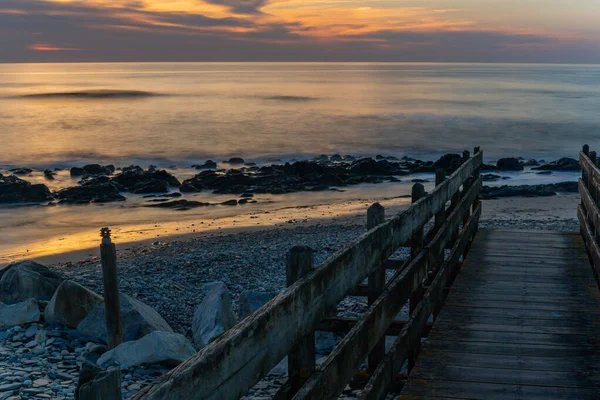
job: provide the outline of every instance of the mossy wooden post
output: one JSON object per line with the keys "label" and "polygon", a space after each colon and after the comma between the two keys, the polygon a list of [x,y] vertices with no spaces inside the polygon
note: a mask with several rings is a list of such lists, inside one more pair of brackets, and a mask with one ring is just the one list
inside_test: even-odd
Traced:
{"label": "mossy wooden post", "polygon": [[[289,391],[290,398],[295,394],[314,371],[316,363],[315,346],[315,334],[313,332],[300,340],[288,354],[288,370],[290,393]],[[287,269],[286,273],[287,281],[287,287],[291,286],[298,280],[310,272],[313,268],[313,252],[311,248],[306,246],[295,246],[287,253]]]}
{"label": "mossy wooden post", "polygon": [[[411,258],[415,258],[422,250],[424,245],[424,228],[423,226],[415,232],[411,239]],[[412,315],[422,298],[423,292],[422,285],[420,285],[414,292],[410,299],[409,306],[410,314]],[[412,197],[412,203],[415,203],[425,196],[425,190],[423,184],[417,183],[412,188],[411,199]],[[410,371],[413,367],[420,347],[418,344],[413,351],[411,350],[408,357],[408,365]]]}
{"label": "mossy wooden post", "polygon": [[[384,290],[386,281],[385,268],[381,267],[368,276],[368,304],[370,305],[375,302]],[[372,229],[385,221],[385,208],[378,203],[375,203],[367,209],[367,230]],[[385,336],[377,343],[369,355],[368,362],[369,370],[374,371],[383,359],[385,356]]]}
{"label": "mossy wooden post", "polygon": [[121,371],[119,367],[109,369],[104,371],[94,365],[87,363],[83,363],[81,370],[78,385],[75,391],[75,400],[121,400]]}
{"label": "mossy wooden post", "polygon": [[111,241],[110,232],[109,228],[102,228],[101,232],[102,240],[100,248],[104,288],[104,294],[105,312],[107,332],[107,340],[108,348],[112,349],[123,342],[122,324],[121,317],[118,283],[117,270],[117,261],[115,245]]}

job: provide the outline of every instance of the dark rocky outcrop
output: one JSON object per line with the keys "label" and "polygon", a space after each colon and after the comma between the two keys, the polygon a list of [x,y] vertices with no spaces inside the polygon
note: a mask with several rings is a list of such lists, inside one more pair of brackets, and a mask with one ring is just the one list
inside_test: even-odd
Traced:
{"label": "dark rocky outcrop", "polygon": [[103,182],[103,179],[99,179],[86,182],[80,186],[72,187],[61,190],[55,194],[60,203],[73,204],[104,203],[118,201],[124,201],[127,199],[119,193],[120,191],[118,186],[109,181]]}
{"label": "dark rocky outcrop", "polygon": [[577,182],[562,182],[560,183],[552,184],[530,185],[523,185],[511,186],[505,185],[497,187],[483,186],[480,197],[483,199],[496,199],[504,197],[546,197],[553,196],[560,192],[576,193],[578,190],[578,186]]}
{"label": "dark rocky outcrop", "polygon": [[51,193],[47,186],[42,184],[32,184],[15,176],[16,175],[6,176],[0,174],[0,203],[37,203],[47,201],[51,199]]}
{"label": "dark rocky outcrop", "polygon": [[192,165],[192,167],[199,170],[204,169],[216,169],[217,167],[217,163],[211,160],[207,160],[204,164],[200,165]]}
{"label": "dark rocky outcrop", "polygon": [[194,208],[208,206],[211,204],[209,203],[205,203],[196,201],[182,200],[177,200],[175,201],[164,202],[153,204],[145,205],[145,207],[163,208],[167,208],[175,210],[182,211],[188,210]]}
{"label": "dark rocky outcrop", "polygon": [[232,157],[234,158],[230,158],[228,161],[229,164],[243,164],[245,163],[244,159],[237,157]]}
{"label": "dark rocky outcrop", "polygon": [[10,172],[14,175],[28,175],[32,173],[33,171],[32,169],[28,168],[13,168],[15,169],[10,169],[9,172]]}
{"label": "dark rocky outcrop", "polygon": [[0,302],[8,303],[26,300],[32,298],[39,300],[50,300],[59,286],[62,282],[62,277],[45,266],[30,260],[23,261],[11,264],[0,272]]}
{"label": "dark rocky outcrop", "polygon": [[551,171],[580,171],[581,167],[580,163],[576,160],[571,158],[566,158],[566,157],[538,167],[531,168],[534,170]]}
{"label": "dark rocky outcrop", "polygon": [[121,174],[115,176],[112,180],[113,182],[118,184],[123,190],[138,194],[155,193],[167,193],[169,186],[178,187],[180,186],[180,182],[171,174],[164,170],[149,170],[147,171],[138,166],[130,166],[123,169]]}
{"label": "dark rocky outcrop", "polygon": [[498,160],[497,165],[498,169],[504,171],[522,171],[524,168],[519,159],[512,157],[514,158],[503,158]]}

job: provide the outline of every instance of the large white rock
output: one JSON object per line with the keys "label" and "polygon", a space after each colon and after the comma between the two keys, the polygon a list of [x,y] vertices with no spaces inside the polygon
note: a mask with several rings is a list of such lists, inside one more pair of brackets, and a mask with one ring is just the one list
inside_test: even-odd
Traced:
{"label": "large white rock", "polygon": [[0,328],[11,326],[15,326],[40,321],[40,314],[37,300],[33,299],[29,299],[19,303],[8,305],[0,303]]}
{"label": "large white rock", "polygon": [[[148,334],[155,331],[174,332],[168,324],[155,310],[140,301],[120,292],[120,304],[122,323],[123,337],[124,341],[130,341],[139,339]],[[87,336],[92,338],[96,338],[106,342],[106,329],[105,308],[104,301],[94,307],[84,319],[78,324],[77,329]]]}
{"label": "large white rock", "polygon": [[197,308],[193,318],[192,327],[193,341],[197,349],[201,349],[210,343],[236,324],[236,319],[231,307],[231,298],[225,284],[221,282],[216,282],[204,285],[203,290],[207,292],[202,302]]}
{"label": "large white rock", "polygon": [[40,300],[50,300],[57,288],[62,282],[62,277],[46,267],[31,260],[24,261],[11,264],[0,272],[0,302],[8,303],[21,301],[33,298]]}
{"label": "large white rock", "polygon": [[243,291],[240,296],[238,302],[238,317],[240,321],[244,319],[255,312],[259,309],[265,304],[278,295],[278,292],[263,292],[247,291]]}
{"label": "large white rock", "polygon": [[76,328],[81,321],[99,304],[103,304],[103,298],[99,295],[76,283],[71,281],[64,281],[57,289],[45,310],[44,314],[46,322],[70,326]]}
{"label": "large white rock", "polygon": [[106,368],[115,364],[121,365],[125,364],[130,367],[138,366],[144,364],[154,364],[159,363],[174,366],[189,358],[195,354],[195,350],[189,341],[183,336],[179,334],[155,331],[138,340],[124,343],[105,353],[97,360],[97,364],[102,368]]}

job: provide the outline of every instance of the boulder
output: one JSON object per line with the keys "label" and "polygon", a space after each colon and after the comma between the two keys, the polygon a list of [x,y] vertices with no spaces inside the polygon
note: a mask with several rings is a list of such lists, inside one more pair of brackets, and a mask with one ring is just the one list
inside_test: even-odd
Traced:
{"label": "boulder", "polygon": [[125,190],[135,193],[168,192],[168,186],[180,187],[180,182],[173,175],[164,170],[150,170],[146,171],[142,168],[138,166],[130,166],[123,169],[122,173],[112,178],[112,182],[116,183]]}
{"label": "boulder", "polygon": [[125,364],[129,367],[139,366],[145,364],[154,364],[158,363],[165,364],[169,366],[175,366],[189,358],[195,354],[195,350],[191,344],[184,336],[174,333],[155,331],[138,340],[126,342],[103,354],[97,361],[97,365],[103,368],[107,368],[116,364],[121,365]]}
{"label": "boulder", "polygon": [[453,153],[449,153],[444,155],[433,164],[433,166],[435,169],[439,168],[446,169],[446,170],[450,168],[454,159],[458,160],[459,162],[462,160],[462,156],[459,154]]}
{"label": "boulder", "polygon": [[38,303],[34,298],[22,302],[10,305],[0,303],[0,328],[20,325],[40,321],[40,313]]}
{"label": "boulder", "polygon": [[16,175],[6,176],[0,174],[0,203],[18,203],[41,202],[50,200],[52,196],[48,187],[42,184],[32,184],[15,176]]}
{"label": "boulder", "polygon": [[0,272],[0,302],[8,303],[21,301],[32,298],[39,300],[50,300],[58,287],[62,282],[62,277],[58,274],[50,270],[46,267],[31,260],[27,260],[11,264],[6,268]]}
{"label": "boulder", "polygon": [[33,171],[32,169],[28,168],[13,168],[15,169],[10,169],[9,172],[10,172],[14,175],[28,175],[32,173]]}
{"label": "boulder", "polygon": [[192,328],[193,341],[197,349],[201,349],[210,343],[236,324],[236,320],[231,307],[231,298],[225,284],[221,282],[216,282],[204,285],[203,290],[207,292],[202,302],[197,308],[193,317]]}
{"label": "boulder", "polygon": [[179,211],[184,211],[200,207],[210,206],[210,203],[206,203],[202,202],[186,200],[174,200],[176,201],[161,202],[154,204],[144,205],[144,207],[168,208]]}
{"label": "boulder", "polygon": [[[139,339],[154,331],[174,332],[168,324],[156,311],[147,305],[121,292],[120,297],[120,304],[124,341],[130,341]],[[106,344],[106,331],[105,306],[103,302],[96,305],[82,321],[78,324],[77,329],[88,337],[103,340]]]}
{"label": "boulder", "polygon": [[234,158],[230,158],[228,162],[230,164],[243,164],[245,163],[244,159],[237,157],[232,157]]}
{"label": "boulder", "polygon": [[552,171],[580,171],[581,169],[580,163],[576,160],[571,158],[567,158],[565,157],[547,164],[543,165],[539,167],[532,168],[533,170]]}
{"label": "boulder", "polygon": [[343,160],[342,156],[338,154],[335,154],[331,156],[330,159],[331,162],[342,162]]}
{"label": "boulder", "polygon": [[98,179],[94,179],[85,183],[81,186],[67,188],[59,191],[56,196],[60,203],[77,204],[98,203],[102,203],[118,201],[124,201],[127,199],[119,193],[119,188],[111,182],[102,183],[102,180]]}
{"label": "boulder", "polygon": [[76,177],[83,176],[87,173],[86,172],[83,168],[76,167],[72,167],[70,170],[70,176],[72,177]]}
{"label": "boulder", "polygon": [[513,157],[514,158],[503,158],[499,160],[498,159],[497,166],[499,170],[508,171],[520,171],[524,169],[523,165],[521,163],[518,159]]}
{"label": "boulder", "polygon": [[200,165],[193,165],[192,167],[196,169],[216,169],[217,167],[217,163],[211,160],[207,160],[204,164]]}
{"label": "boulder", "polygon": [[110,175],[115,171],[114,166],[111,165],[107,166],[102,166],[98,164],[90,164],[83,167],[83,169],[87,175]]}
{"label": "boulder", "polygon": [[240,321],[244,319],[255,312],[259,309],[265,304],[278,295],[278,292],[263,292],[247,291],[243,291],[240,296],[238,302],[238,317]]}
{"label": "boulder", "polygon": [[46,322],[70,326],[76,328],[79,324],[89,313],[93,308],[99,304],[103,303],[103,298],[99,295],[76,283],[71,281],[64,281],[58,288],[46,308],[44,314]]}

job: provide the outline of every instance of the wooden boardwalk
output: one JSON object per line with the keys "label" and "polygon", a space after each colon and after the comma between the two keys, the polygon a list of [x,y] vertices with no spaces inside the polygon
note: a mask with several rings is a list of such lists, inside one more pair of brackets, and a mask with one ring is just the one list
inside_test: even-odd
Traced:
{"label": "wooden boardwalk", "polygon": [[427,340],[423,344],[421,354],[399,399],[600,399],[600,295],[582,238],[576,233],[493,230],[480,230]]}

